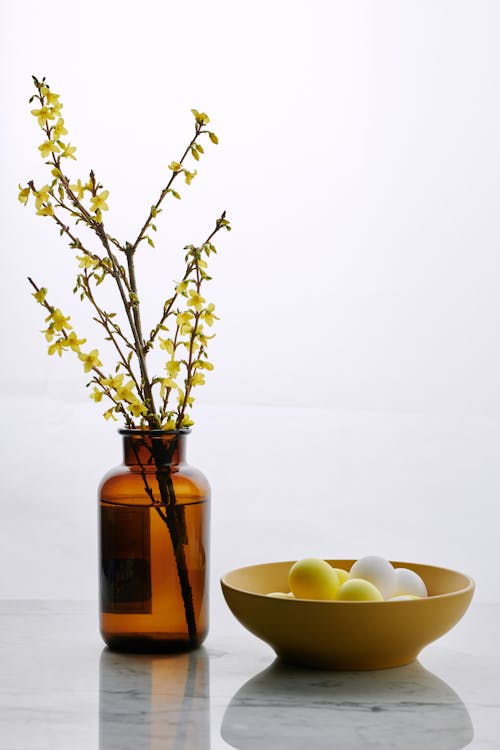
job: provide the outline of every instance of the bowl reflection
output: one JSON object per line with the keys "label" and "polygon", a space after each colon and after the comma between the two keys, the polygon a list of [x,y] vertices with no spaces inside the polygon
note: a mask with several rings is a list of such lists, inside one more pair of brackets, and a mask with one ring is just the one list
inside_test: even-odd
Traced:
{"label": "bowl reflection", "polygon": [[121,654],[104,649],[100,659],[99,713],[99,750],[210,750],[209,656],[206,650],[202,647],[196,651],[173,655],[143,655]]}
{"label": "bowl reflection", "polygon": [[473,739],[473,727],[467,709],[451,687],[416,662],[406,666],[380,671],[354,672],[328,672],[290,667],[276,660],[271,666],[248,681],[233,697],[225,713],[221,729],[222,738],[233,747],[242,750],[265,748],[269,750],[310,750],[340,748],[344,750],[364,748],[418,750],[455,750],[466,747]]}

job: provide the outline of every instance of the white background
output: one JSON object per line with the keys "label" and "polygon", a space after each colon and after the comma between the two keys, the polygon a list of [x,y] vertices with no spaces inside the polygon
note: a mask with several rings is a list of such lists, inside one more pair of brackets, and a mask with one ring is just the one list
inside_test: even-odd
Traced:
{"label": "white background", "polygon": [[[99,477],[120,458],[120,439],[88,397],[80,364],[70,353],[60,360],[45,354],[41,310],[28,294],[27,273],[49,288],[51,302],[70,314],[79,334],[100,345],[86,312],[72,295],[76,264],[52,222],[17,203],[17,183],[48,181],[39,154],[40,130],[30,113],[31,75],[44,76],[63,100],[68,139],[79,148],[70,174],[85,179],[91,167],[109,192],[108,229],[123,239],[133,239],[167,178],[169,161],[179,158],[192,128],[191,106],[208,111],[221,145],[207,148],[192,186],[158,219],[157,249],[143,247],[138,280],[150,326],[178,275],[183,244],[202,241],[224,208],[235,228],[220,238],[209,295],[221,317],[210,354],[217,367],[200,395],[188,458],[208,474],[213,488],[212,579],[215,601],[220,601],[217,579],[224,571],[249,563],[306,556],[357,557],[368,553],[459,568],[477,578],[479,600],[499,599],[500,272],[500,4],[483,0],[222,2],[68,2],[58,8],[30,0],[4,0],[0,12],[1,98],[1,405],[3,422],[0,542],[0,597],[96,597],[96,491]],[[102,286],[105,304],[116,301]]]}

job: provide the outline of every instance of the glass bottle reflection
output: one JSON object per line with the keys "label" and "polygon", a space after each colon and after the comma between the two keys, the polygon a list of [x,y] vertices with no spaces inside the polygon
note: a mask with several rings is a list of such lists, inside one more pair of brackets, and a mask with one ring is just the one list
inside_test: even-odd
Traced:
{"label": "glass bottle reflection", "polygon": [[417,662],[401,668],[363,672],[328,672],[288,667],[276,660],[270,667],[251,679],[234,695],[224,715],[221,730],[222,738],[231,746],[240,750],[305,750],[331,750],[338,747],[344,750],[388,750],[458,750],[473,742],[473,727],[467,709],[453,689]]}
{"label": "glass bottle reflection", "polygon": [[204,647],[195,651],[174,655],[123,655],[106,649],[102,652],[100,662],[99,720],[99,750],[210,750],[210,738],[209,657]]}

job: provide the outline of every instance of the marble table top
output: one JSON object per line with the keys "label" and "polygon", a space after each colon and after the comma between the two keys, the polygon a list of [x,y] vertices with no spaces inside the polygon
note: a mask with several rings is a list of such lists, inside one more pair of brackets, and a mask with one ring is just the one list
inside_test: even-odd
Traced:
{"label": "marble table top", "polygon": [[299,750],[368,748],[417,750],[453,750],[468,747],[481,749],[500,748],[500,605],[474,604],[455,629],[423,651],[418,662],[396,669],[366,672],[325,672],[285,667],[275,660],[273,651],[224,616],[215,618],[207,643],[196,652],[174,656],[119,655],[104,648],[97,631],[95,602],[0,601],[0,750],[200,750],[215,750],[234,747],[240,750]]}

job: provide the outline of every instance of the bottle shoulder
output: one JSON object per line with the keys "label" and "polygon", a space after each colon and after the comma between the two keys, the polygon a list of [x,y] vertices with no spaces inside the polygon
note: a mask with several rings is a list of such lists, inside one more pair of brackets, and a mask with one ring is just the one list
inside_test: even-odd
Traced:
{"label": "bottle shoulder", "polygon": [[[103,502],[137,505],[151,505],[151,492],[156,500],[160,500],[161,494],[155,470],[148,468],[143,474],[140,469],[122,464],[115,467],[108,471],[101,480],[98,491],[98,499]],[[200,470],[190,465],[182,463],[178,465],[169,473],[177,504],[190,504],[210,500],[210,486],[208,480]]]}

